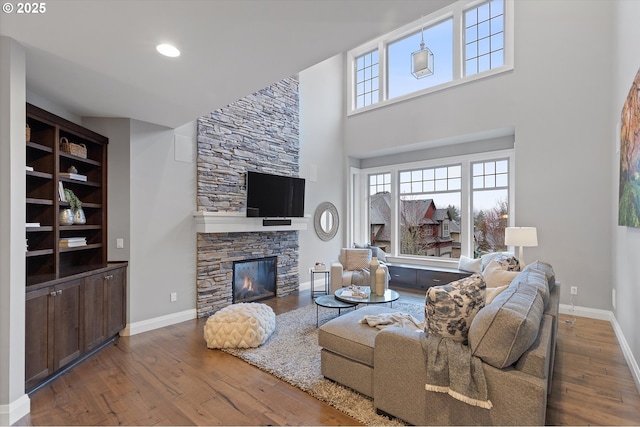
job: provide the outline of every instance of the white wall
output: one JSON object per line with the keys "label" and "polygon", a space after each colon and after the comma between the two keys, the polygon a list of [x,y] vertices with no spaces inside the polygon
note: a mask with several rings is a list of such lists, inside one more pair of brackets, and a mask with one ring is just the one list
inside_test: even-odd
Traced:
{"label": "white wall", "polygon": [[[640,299],[640,264],[637,259],[640,252],[640,228],[623,227],[617,226],[618,203],[619,153],[617,149],[619,137],[610,139],[609,149],[612,153],[611,198],[610,197],[612,233],[614,237],[612,256],[613,272],[613,286],[616,291],[616,306],[615,315],[636,361],[640,360],[640,335],[638,328],[640,317],[637,306]],[[620,125],[620,116],[622,108],[640,65],[640,49],[638,43],[640,39],[640,1],[621,1],[616,4],[614,53],[614,81],[612,94],[613,102],[610,117],[612,136],[616,136]],[[636,378],[639,388],[640,381]]]}
{"label": "white wall", "polygon": [[[305,282],[309,280],[308,269],[317,262],[329,263],[337,258],[345,236],[346,208],[345,160],[342,135],[342,120],[344,113],[343,83],[344,79],[343,69],[344,65],[343,55],[338,55],[299,73],[300,111],[300,175],[306,179],[305,212],[312,215],[308,230],[300,232],[299,239],[300,248],[299,259],[300,281]],[[314,231],[313,215],[318,205],[326,201],[333,203],[339,211],[339,226],[338,233],[332,240],[325,242],[319,239]]]}
{"label": "white wall", "polygon": [[[195,317],[196,295],[196,234],[193,214],[196,208],[195,122],[175,131],[164,127],[132,120],[131,124],[130,185],[131,196],[130,229],[130,323],[135,334],[135,325],[147,320],[178,313],[191,313],[187,316]],[[173,141],[176,132],[191,138],[191,145],[186,147],[179,143],[177,152]],[[170,302],[170,295],[173,291],[177,293],[177,302]],[[191,161],[174,160],[179,158],[188,157]]]}
{"label": "white wall", "polygon": [[24,255],[25,192],[26,181],[24,167],[26,161],[25,138],[25,103],[26,97],[25,52],[23,47],[8,37],[0,37],[0,121],[0,210],[0,425],[10,425],[28,413],[30,404],[24,388],[25,358],[25,259]]}
{"label": "white wall", "polygon": [[611,249],[611,234],[605,223],[610,216],[610,179],[611,171],[609,143],[610,81],[612,6],[610,2],[579,2],[562,0],[551,2],[520,0],[515,2],[515,70],[507,73],[349,117],[345,127],[346,154],[357,157],[393,146],[404,146],[436,140],[455,141],[473,134],[499,133],[511,128],[515,130],[516,166],[515,225],[538,227],[539,247],[525,249],[525,257],[530,260],[538,258],[552,263],[558,278],[563,284],[561,301],[569,302],[569,285],[579,286],[578,305],[607,310],[611,309],[611,266],[607,259]]}

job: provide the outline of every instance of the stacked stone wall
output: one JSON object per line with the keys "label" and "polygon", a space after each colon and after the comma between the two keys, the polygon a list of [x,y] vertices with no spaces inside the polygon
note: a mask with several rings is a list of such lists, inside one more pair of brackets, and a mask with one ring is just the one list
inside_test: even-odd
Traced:
{"label": "stacked stone wall", "polygon": [[[298,76],[293,76],[198,119],[197,202],[198,210],[214,212],[244,212],[246,208],[246,171],[253,171],[297,177],[299,172],[299,115]],[[232,287],[233,261],[277,255],[277,297],[284,296],[299,288],[298,257],[298,231],[284,231],[279,232],[224,233],[199,233],[197,241],[197,317],[207,316],[232,303]]]}

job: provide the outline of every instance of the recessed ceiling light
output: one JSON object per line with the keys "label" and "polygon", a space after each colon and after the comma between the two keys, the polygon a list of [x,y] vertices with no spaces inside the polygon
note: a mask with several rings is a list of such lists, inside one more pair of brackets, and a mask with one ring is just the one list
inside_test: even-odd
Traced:
{"label": "recessed ceiling light", "polygon": [[156,46],[156,50],[161,54],[170,57],[177,57],[180,55],[180,51],[174,46],[169,44],[160,44]]}

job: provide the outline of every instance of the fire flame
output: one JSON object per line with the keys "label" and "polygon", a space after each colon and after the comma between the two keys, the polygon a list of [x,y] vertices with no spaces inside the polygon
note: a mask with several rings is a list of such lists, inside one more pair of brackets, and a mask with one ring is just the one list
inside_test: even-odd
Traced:
{"label": "fire flame", "polygon": [[253,284],[250,278],[246,275],[244,275],[244,280],[242,289],[246,291],[253,291]]}

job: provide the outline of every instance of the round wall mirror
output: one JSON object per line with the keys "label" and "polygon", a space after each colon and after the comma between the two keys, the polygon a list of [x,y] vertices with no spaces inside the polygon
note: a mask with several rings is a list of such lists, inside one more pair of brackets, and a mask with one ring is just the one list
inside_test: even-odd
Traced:
{"label": "round wall mirror", "polygon": [[314,215],[314,225],[317,236],[322,240],[325,241],[331,240],[337,233],[339,222],[338,212],[336,207],[331,202],[322,202],[317,208]]}

